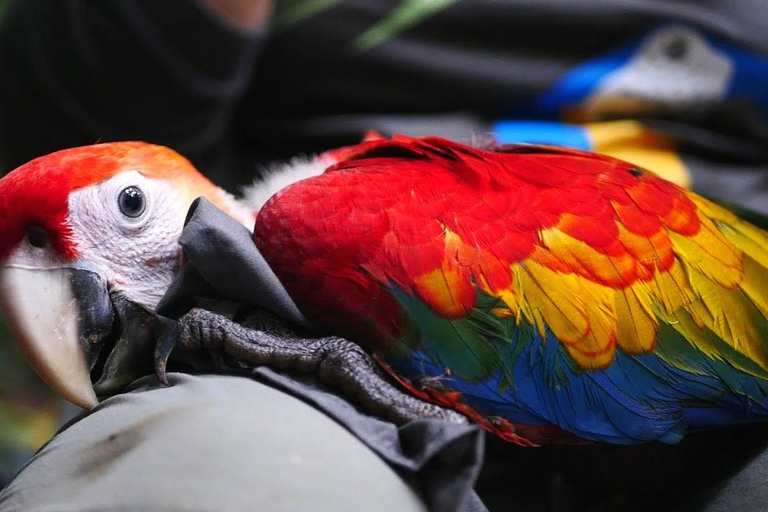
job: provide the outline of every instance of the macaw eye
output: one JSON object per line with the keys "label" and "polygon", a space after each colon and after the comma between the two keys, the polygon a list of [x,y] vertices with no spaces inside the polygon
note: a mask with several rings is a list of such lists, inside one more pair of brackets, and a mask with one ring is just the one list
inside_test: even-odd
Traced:
{"label": "macaw eye", "polygon": [[688,43],[684,37],[677,37],[668,44],[664,50],[664,52],[670,60],[678,60],[684,58],[688,50]]}
{"label": "macaw eye", "polygon": [[137,186],[129,186],[121,191],[118,198],[118,204],[121,212],[126,216],[130,218],[138,218],[144,213],[146,206],[146,201],[143,193]]}
{"label": "macaw eye", "polygon": [[35,225],[30,227],[27,232],[26,235],[28,241],[33,247],[38,248],[44,248],[48,246],[51,242],[50,235],[44,227]]}

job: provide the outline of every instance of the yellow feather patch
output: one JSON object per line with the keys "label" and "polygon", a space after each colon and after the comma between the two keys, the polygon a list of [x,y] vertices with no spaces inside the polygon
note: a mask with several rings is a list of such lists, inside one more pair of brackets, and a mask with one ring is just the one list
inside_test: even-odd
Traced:
{"label": "yellow feather patch", "polygon": [[[647,294],[638,295],[638,291],[633,287],[615,291],[615,307],[616,315],[619,320],[617,324],[617,343],[627,354],[637,355],[652,351],[655,345],[658,328],[658,320],[653,314]],[[639,297],[643,296],[643,302]]]}
{"label": "yellow feather patch", "polygon": [[765,232],[754,226],[744,221],[739,220],[738,222],[730,223],[723,222],[718,226],[725,237],[728,240],[757,262],[764,267],[768,268],[768,236]]}
{"label": "yellow feather patch", "polygon": [[672,233],[670,235],[674,249],[687,268],[693,268],[726,288],[734,288],[743,281],[743,275],[741,270],[744,254],[723,235],[713,222],[708,219],[702,219],[701,228],[695,236],[688,237]]}
{"label": "yellow feather patch", "polygon": [[442,267],[414,279],[414,289],[434,309],[449,317],[464,317],[474,303],[474,286],[499,299],[501,303],[490,312],[499,317],[511,317],[534,326],[544,338],[550,330],[579,367],[586,370],[605,368],[614,362],[616,345],[629,355],[640,355],[654,350],[661,323],[669,323],[706,357],[724,359],[735,350],[751,361],[732,362],[743,371],[756,371],[754,364],[768,372],[768,345],[765,341],[768,326],[768,234],[741,220],[729,211],[709,201],[690,195],[698,211],[672,212],[663,220],[674,225],[700,220],[700,229],[694,236],[687,236],[663,227],[648,237],[631,232],[618,221],[617,245],[610,247],[611,257],[555,227],[538,232],[541,243],[526,260],[508,266],[508,260],[466,243],[455,233],[446,229],[444,233],[445,253]]}
{"label": "yellow feather patch", "polygon": [[666,230],[660,230],[656,233],[647,237],[633,233],[628,230],[621,224],[619,224],[619,240],[636,259],[642,264],[638,269],[640,279],[646,280],[651,278],[653,271],[657,268],[664,270],[668,268],[674,257],[672,249],[672,245]]}
{"label": "yellow feather patch", "polygon": [[599,344],[605,340],[590,339],[575,345],[563,345],[571,358],[577,363],[579,367],[585,370],[597,370],[609,367],[613,362],[615,358],[615,342],[611,339],[609,345],[601,352],[586,354],[581,349],[594,342]]}
{"label": "yellow feather patch", "polygon": [[[695,348],[700,351],[708,358],[718,360],[722,359],[721,355],[717,349],[711,343],[707,336],[707,332],[702,327],[698,326],[689,313],[683,310],[668,316],[661,314],[661,320],[670,325],[677,331]],[[692,366],[685,364],[685,360],[675,360],[675,366],[683,370],[696,374],[702,374],[704,373]]]}
{"label": "yellow feather patch", "polygon": [[[580,241],[557,229],[552,228],[540,231],[540,238],[542,242],[549,250],[555,258],[578,274],[589,279],[597,281],[609,286],[618,287],[626,286],[637,278],[637,262],[628,252],[621,255],[612,257],[597,251],[584,242]],[[534,252],[533,259],[541,255],[542,251]],[[544,260],[539,262],[547,264]]]}
{"label": "yellow feather patch", "polygon": [[649,297],[655,303],[659,303],[663,310],[667,314],[672,314],[679,309],[695,301],[697,297],[691,288],[686,274],[678,259],[676,259],[669,271],[656,273],[653,279],[647,283],[639,283],[635,285],[635,289],[641,297],[644,296]]}
{"label": "yellow feather patch", "polygon": [[444,230],[444,255],[441,268],[436,269],[420,276],[415,277],[413,281],[415,291],[433,310],[438,311],[447,318],[459,318],[464,316],[472,309],[475,299],[475,291],[467,268],[460,265],[460,253],[464,245],[459,236],[450,230]]}
{"label": "yellow feather patch", "polygon": [[[689,313],[685,311],[678,311],[676,314],[669,317],[663,317],[662,320],[669,324],[683,336],[690,344],[704,355],[710,359],[717,360],[726,360],[727,356],[721,352],[717,346],[718,341],[710,338],[711,332],[698,326],[695,321]],[[746,365],[742,365],[735,361],[729,360],[734,367],[746,373],[764,379],[764,375],[757,372],[752,368]],[[675,366],[679,368],[695,374],[701,374],[701,372],[694,367],[687,365],[683,359],[679,359],[675,361]]]}
{"label": "yellow feather patch", "polygon": [[744,280],[740,287],[743,291],[760,311],[764,317],[768,317],[768,269],[761,265],[751,258],[746,258],[744,264]]}
{"label": "yellow feather patch", "polygon": [[534,324],[539,330],[542,337],[546,335],[544,327],[547,326],[562,343],[579,366],[586,369],[604,368],[613,361],[616,336],[616,318],[612,302],[612,289],[572,274],[561,274],[530,260],[519,266],[516,273],[521,291]]}
{"label": "yellow feather patch", "polygon": [[739,286],[764,316],[768,318],[768,235],[763,231],[752,225],[733,216],[733,223],[722,214],[718,217],[723,221],[717,225],[726,238],[745,253],[743,265],[743,280]]}
{"label": "yellow feather patch", "polygon": [[542,337],[546,336],[545,325],[549,327],[558,338],[565,343],[575,343],[586,335],[589,331],[589,320],[582,301],[574,293],[576,276],[557,273],[533,261],[528,261],[517,266],[515,273],[524,302],[535,325],[539,330]]}
{"label": "yellow feather patch", "polygon": [[736,214],[725,208],[702,197],[695,194],[689,193],[685,195],[693,202],[703,215],[714,221],[717,221],[729,224],[734,224],[742,222]]}
{"label": "yellow feather patch", "polygon": [[583,278],[577,278],[578,292],[585,304],[590,327],[590,331],[574,345],[565,345],[568,352],[581,367],[587,369],[596,369],[608,367],[615,359],[615,348],[617,336],[617,317],[614,307],[614,290]]}
{"label": "yellow feather patch", "polygon": [[[514,288],[504,290],[500,290],[493,295],[502,300],[509,309],[496,308],[492,311],[498,316],[516,317],[518,325],[523,317],[532,325],[534,320],[529,307],[526,307],[525,300],[521,293],[516,292]],[[515,279],[515,285],[519,284],[519,279]]]}
{"label": "yellow feather patch", "polygon": [[445,271],[442,269],[437,269],[433,271],[418,277],[414,278],[414,282],[415,288],[420,297],[434,310],[439,312],[448,318],[455,318],[464,316],[468,313],[461,299],[456,293],[466,287],[462,283],[467,279],[459,273],[454,271]]}
{"label": "yellow feather patch", "polygon": [[712,331],[727,344],[757,363],[764,369],[768,370],[768,345],[757,327],[757,322],[761,317],[761,313],[741,289],[727,289],[712,281],[705,276],[693,270],[689,270],[689,276],[692,287],[700,298],[690,306],[689,311],[699,317],[707,328]]}

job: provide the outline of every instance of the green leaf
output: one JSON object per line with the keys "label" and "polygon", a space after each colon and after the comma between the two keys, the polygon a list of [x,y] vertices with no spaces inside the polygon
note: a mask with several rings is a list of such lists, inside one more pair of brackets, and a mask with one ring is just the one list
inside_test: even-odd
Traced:
{"label": "green leaf", "polygon": [[308,19],[318,14],[339,4],[343,0],[293,0],[284,2],[276,14],[274,19],[274,23],[277,29],[281,29],[285,27]]}
{"label": "green leaf", "polygon": [[353,46],[358,52],[365,52],[385,42],[400,33],[416,25],[425,19],[442,11],[460,0],[404,0],[399,6],[395,8],[381,21],[368,29],[354,41]]}

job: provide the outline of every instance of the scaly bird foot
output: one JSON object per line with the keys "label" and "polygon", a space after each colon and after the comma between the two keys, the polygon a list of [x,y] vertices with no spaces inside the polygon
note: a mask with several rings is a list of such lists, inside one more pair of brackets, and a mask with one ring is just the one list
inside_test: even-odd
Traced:
{"label": "scaly bird foot", "polygon": [[389,382],[388,378],[366,351],[357,344],[339,337],[307,338],[300,336],[286,324],[266,312],[259,312],[248,318],[244,324],[239,324],[225,317],[203,309],[193,309],[179,320],[181,328],[176,344],[176,348],[187,351],[205,350],[220,351],[247,366],[265,365],[285,369],[316,373],[323,382],[339,387],[346,397],[360,404],[371,413],[385,418],[397,424],[403,424],[413,420],[429,418],[441,419],[456,423],[467,423],[468,419],[455,411],[425,402],[405,393]]}

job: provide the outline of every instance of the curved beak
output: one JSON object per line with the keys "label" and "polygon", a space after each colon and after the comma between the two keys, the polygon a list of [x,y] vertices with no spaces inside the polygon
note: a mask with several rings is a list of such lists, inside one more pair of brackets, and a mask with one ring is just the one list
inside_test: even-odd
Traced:
{"label": "curved beak", "polygon": [[0,310],[11,333],[23,354],[43,381],[64,398],[88,410],[98,403],[90,378],[90,371],[97,358],[103,341],[111,332],[114,316],[105,280],[94,271],[72,266],[43,268],[5,262],[0,268]]}

